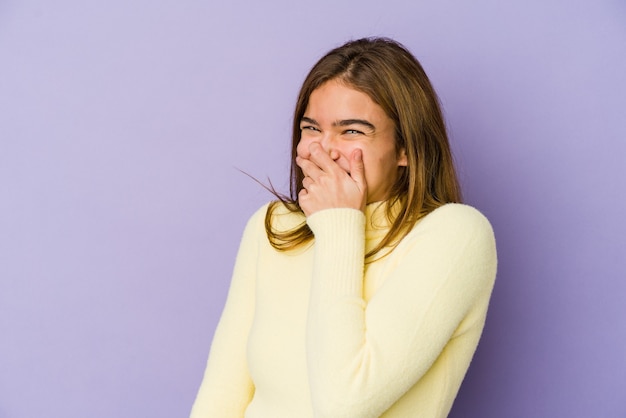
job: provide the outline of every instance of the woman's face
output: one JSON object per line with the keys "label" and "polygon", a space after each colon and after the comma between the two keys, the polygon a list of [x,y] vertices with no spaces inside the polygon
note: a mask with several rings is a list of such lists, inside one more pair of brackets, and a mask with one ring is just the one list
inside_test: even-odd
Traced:
{"label": "woman's face", "polygon": [[366,94],[350,87],[338,80],[330,80],[312,92],[309,98],[308,105],[300,122],[301,138],[297,148],[297,155],[306,159],[310,158],[309,145],[317,141],[322,147],[341,168],[348,172],[350,167],[348,159],[354,149],[362,150],[368,192],[367,203],[385,200],[389,197],[390,191],[398,176],[398,166],[407,166],[407,159],[404,150],[397,154],[395,143],[395,127],[392,120],[387,116],[383,109]]}

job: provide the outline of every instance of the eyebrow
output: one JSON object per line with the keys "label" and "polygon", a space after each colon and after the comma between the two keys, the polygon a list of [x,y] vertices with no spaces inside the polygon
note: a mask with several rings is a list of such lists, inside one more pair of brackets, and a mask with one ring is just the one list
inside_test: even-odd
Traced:
{"label": "eyebrow", "polygon": [[[341,127],[352,125],[362,125],[374,131],[376,129],[374,125],[370,122],[366,120],[362,119],[346,119],[342,120],[333,122],[332,126],[343,126]],[[319,126],[319,123],[315,120],[308,117],[304,116],[301,118],[301,122],[304,122]]]}

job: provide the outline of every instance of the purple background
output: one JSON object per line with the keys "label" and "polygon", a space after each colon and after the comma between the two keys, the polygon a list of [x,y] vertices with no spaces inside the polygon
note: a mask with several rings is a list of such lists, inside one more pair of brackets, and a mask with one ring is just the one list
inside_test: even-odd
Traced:
{"label": "purple background", "polygon": [[203,1],[2,0],[0,12],[0,418],[65,417],[186,417],[202,375],[213,331],[223,304],[239,239],[247,217],[270,196],[237,168],[264,180],[268,175],[279,189],[286,186],[290,118],[297,90],[307,70],[323,52],[349,39],[374,34],[394,37],[409,47],[422,62],[441,96],[468,202],[483,211],[494,224],[499,248],[499,274],[483,339],[450,417],[626,417],[626,249],[624,162],[626,151],[626,4],[621,0],[541,0],[510,2],[487,0],[401,1],[233,2],[216,5]]}

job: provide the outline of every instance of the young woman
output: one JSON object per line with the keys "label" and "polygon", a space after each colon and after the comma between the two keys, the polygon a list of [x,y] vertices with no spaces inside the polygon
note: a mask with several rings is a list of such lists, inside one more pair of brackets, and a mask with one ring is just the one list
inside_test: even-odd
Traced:
{"label": "young woman", "polygon": [[496,248],[490,223],[477,210],[459,203],[461,197],[437,96],[419,63],[403,46],[391,40],[378,38],[353,41],[329,52],[312,68],[300,91],[294,115],[290,195],[262,207],[249,221],[243,236],[225,309],[215,334],[204,378],[191,413],[192,418],[421,417],[446,417],[479,341],[496,272]]}

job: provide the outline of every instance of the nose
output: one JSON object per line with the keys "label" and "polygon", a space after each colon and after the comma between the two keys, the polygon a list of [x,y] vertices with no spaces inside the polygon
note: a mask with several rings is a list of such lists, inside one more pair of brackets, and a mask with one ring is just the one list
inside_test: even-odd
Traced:
{"label": "nose", "polygon": [[339,158],[339,154],[336,148],[336,140],[331,132],[327,132],[322,134],[318,141],[322,147],[323,150],[329,155],[330,155],[333,160],[337,160]]}
{"label": "nose", "polygon": [[338,143],[337,144],[338,139],[331,134],[333,133],[321,132],[314,136],[302,136],[297,146],[297,150],[296,151],[299,156],[305,158],[310,158],[310,149],[311,145],[317,143],[322,149],[326,153],[335,161],[339,159],[340,155]]}

